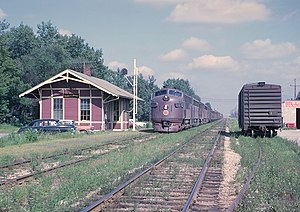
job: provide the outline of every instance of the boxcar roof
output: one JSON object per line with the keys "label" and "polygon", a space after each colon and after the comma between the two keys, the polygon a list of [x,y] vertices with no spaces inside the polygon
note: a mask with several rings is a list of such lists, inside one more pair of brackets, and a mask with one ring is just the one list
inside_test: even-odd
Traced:
{"label": "boxcar roof", "polygon": [[[31,98],[38,96],[39,96],[39,94],[37,90],[45,85],[53,83],[59,81],[64,81],[72,80],[86,84],[92,85],[93,86],[109,94],[117,97],[121,97],[129,99],[133,99],[134,97],[132,94],[102,79],[90,76],[70,69],[65,69],[67,70],[63,71],[47,80],[22,93],[18,96],[21,97],[25,96]],[[143,100],[140,98],[138,98],[138,100]]]}
{"label": "boxcar roof", "polygon": [[253,87],[280,87],[280,85],[276,84],[271,84],[263,82],[258,82],[254,83],[249,83],[244,85],[243,88],[245,87],[246,88],[255,86]]}

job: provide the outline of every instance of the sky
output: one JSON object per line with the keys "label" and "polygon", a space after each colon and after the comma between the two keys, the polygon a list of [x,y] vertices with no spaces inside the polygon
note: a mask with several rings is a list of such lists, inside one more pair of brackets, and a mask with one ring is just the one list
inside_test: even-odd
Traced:
{"label": "sky", "polygon": [[139,72],[146,77],[153,75],[156,80],[156,84],[161,87],[164,80],[182,78],[188,80],[195,93],[201,97],[203,103],[210,102],[213,108],[221,112],[226,116],[237,106],[237,96],[243,84],[263,81],[273,84],[280,84],[282,88],[282,100],[294,98],[294,87],[296,79],[297,94],[300,88],[300,57],[300,0],[149,0],[15,0],[0,0],[0,20],[6,19],[11,27],[17,27],[22,23],[31,27],[36,31],[38,24],[49,21],[58,28],[60,33],[64,35],[69,35],[73,33],[83,38],[90,46],[103,51],[104,64],[113,70],[120,68],[127,68],[132,75],[133,69],[133,59],[136,59]]}

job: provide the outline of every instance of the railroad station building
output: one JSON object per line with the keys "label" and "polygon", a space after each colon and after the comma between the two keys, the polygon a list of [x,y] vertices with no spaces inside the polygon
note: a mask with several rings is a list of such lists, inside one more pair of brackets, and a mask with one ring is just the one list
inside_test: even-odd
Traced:
{"label": "railroad station building", "polygon": [[283,123],[283,127],[291,128],[296,129],[300,129],[300,101],[298,100],[287,100],[282,103],[282,109]]}
{"label": "railroad station building", "polygon": [[21,97],[35,98],[39,100],[40,119],[51,118],[62,120],[74,120],[77,126],[93,126],[94,130],[115,130],[117,131],[128,130],[129,126],[129,114],[128,114],[130,102],[134,97],[132,94],[104,80],[91,76],[89,70],[84,73],[77,72],[73,70],[67,69],[54,76],[19,95]]}

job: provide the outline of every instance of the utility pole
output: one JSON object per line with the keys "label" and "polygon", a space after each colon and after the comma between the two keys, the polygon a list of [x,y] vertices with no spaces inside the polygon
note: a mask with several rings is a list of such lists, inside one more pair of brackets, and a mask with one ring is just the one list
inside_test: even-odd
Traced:
{"label": "utility pole", "polygon": [[138,76],[137,78],[138,74],[138,70],[136,66],[136,59],[134,59],[134,65],[133,63],[134,69],[133,84],[133,97],[134,95],[133,104],[133,131],[137,130],[135,128],[136,121],[137,107],[137,90]]}
{"label": "utility pole", "polygon": [[297,96],[297,82],[295,77],[294,81],[294,85],[289,85],[292,87],[294,87],[294,100],[296,100]]}

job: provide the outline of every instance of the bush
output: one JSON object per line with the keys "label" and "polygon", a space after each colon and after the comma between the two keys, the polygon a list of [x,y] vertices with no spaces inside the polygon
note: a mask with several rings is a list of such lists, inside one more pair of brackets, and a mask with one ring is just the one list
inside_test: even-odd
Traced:
{"label": "bush", "polygon": [[3,147],[13,145],[17,145],[26,143],[30,143],[37,142],[39,138],[39,134],[38,132],[30,131],[25,131],[24,133],[20,134],[14,133],[16,132],[11,133],[7,136],[0,138],[0,147]]}

